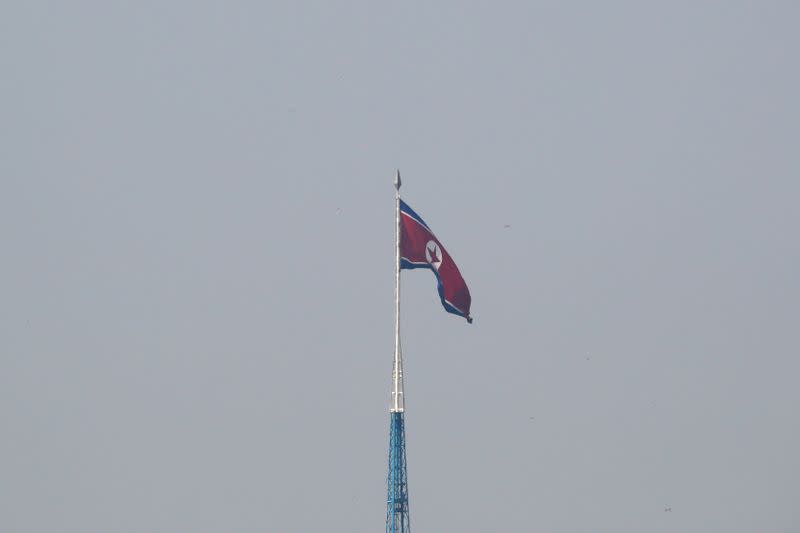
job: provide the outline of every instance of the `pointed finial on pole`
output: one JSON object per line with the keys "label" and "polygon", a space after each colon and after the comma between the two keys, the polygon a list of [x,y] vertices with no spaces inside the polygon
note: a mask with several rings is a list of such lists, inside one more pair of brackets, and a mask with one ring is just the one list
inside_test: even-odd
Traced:
{"label": "pointed finial on pole", "polygon": [[394,183],[395,188],[399,191],[399,187],[400,188],[402,183],[401,180],[399,169],[397,169],[395,178]]}

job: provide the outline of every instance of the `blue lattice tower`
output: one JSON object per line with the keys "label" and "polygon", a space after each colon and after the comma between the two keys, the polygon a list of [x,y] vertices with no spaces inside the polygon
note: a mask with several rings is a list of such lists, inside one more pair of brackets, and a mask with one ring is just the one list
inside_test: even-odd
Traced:
{"label": "blue lattice tower", "polygon": [[387,493],[386,533],[410,533],[410,527],[405,440],[404,414],[405,410],[402,355],[400,343],[400,251],[399,247],[400,235],[400,175],[398,170],[395,180],[396,197],[395,244],[395,344],[392,378],[392,385],[390,415],[390,436],[388,460]]}
{"label": "blue lattice tower", "polygon": [[390,416],[390,433],[387,502],[386,527],[386,533],[406,533],[410,532],[406,459],[404,417],[404,412],[392,412]]}

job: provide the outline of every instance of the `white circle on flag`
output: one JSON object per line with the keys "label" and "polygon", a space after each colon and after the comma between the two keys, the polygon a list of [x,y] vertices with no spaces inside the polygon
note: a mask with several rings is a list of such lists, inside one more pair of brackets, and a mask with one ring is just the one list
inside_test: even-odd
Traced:
{"label": "white circle on flag", "polygon": [[431,240],[426,244],[425,250],[425,254],[427,262],[435,269],[438,270],[439,266],[441,265],[442,257],[441,249],[435,241]]}

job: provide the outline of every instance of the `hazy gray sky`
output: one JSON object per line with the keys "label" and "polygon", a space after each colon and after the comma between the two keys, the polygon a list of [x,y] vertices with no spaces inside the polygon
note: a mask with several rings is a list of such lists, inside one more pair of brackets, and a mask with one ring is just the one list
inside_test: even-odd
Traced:
{"label": "hazy gray sky", "polygon": [[800,90],[797,2],[307,2],[101,1],[43,2],[3,1],[0,10],[0,525],[2,533],[245,532],[376,532],[384,529],[389,387],[393,339],[393,171],[402,169],[405,200],[427,220],[459,265],[472,293],[474,325],[442,311],[430,272],[403,272],[403,315],[411,517],[415,532],[796,532],[800,527],[800,387],[800,238]]}

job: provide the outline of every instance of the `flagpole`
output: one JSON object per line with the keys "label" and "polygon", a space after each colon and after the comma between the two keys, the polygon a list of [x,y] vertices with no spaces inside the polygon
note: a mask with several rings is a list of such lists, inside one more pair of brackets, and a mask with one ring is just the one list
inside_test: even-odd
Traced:
{"label": "flagpole", "polygon": [[400,340],[400,196],[399,191],[401,184],[400,174],[398,169],[394,180],[395,192],[395,299],[395,343],[393,373],[392,402],[391,412],[404,412],[404,391],[401,347]]}
{"label": "flagpole", "polygon": [[410,533],[410,523],[407,476],[405,441],[403,375],[400,336],[400,219],[400,196],[399,191],[401,184],[399,169],[394,179],[395,193],[395,347],[393,369],[391,408],[390,407],[389,465],[387,479],[387,498],[386,533]]}

